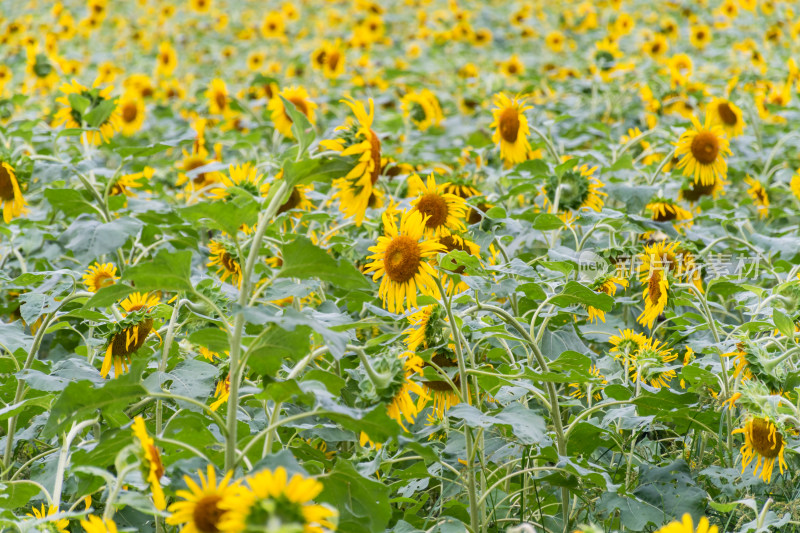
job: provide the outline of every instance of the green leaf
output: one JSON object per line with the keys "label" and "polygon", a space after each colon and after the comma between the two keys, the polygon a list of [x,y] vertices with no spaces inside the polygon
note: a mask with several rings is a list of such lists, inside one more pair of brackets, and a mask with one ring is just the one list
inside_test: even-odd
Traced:
{"label": "green leaf", "polygon": [[137,291],[163,290],[168,291],[192,291],[190,279],[192,252],[188,250],[171,252],[165,249],[161,249],[153,260],[130,267],[124,273],[122,280],[132,282]]}
{"label": "green leaf", "polygon": [[564,226],[563,221],[556,215],[548,213],[539,213],[532,221],[532,225],[533,229],[546,231],[547,230],[553,230],[558,229]]}
{"label": "green leaf", "polygon": [[33,341],[33,337],[23,331],[22,324],[18,321],[10,324],[0,321],[0,346],[12,353],[16,352],[19,349],[23,349],[27,352],[32,347]]}
{"label": "green leaf", "polygon": [[92,128],[97,128],[107,121],[118,105],[115,100],[108,99],[103,101],[85,115],[83,117],[84,121]]}
{"label": "green leaf", "polygon": [[143,225],[141,221],[128,217],[124,217],[105,223],[99,222],[85,214],[79,216],[62,235],[60,240],[64,242],[64,247],[72,252],[75,257],[85,263],[95,259],[102,255],[112,253],[125,244],[130,236],[137,233]]}
{"label": "green leaf", "polygon": [[306,150],[316,138],[316,135],[313,127],[305,114],[298,110],[294,104],[281,95],[279,96],[283,103],[285,109],[292,121],[292,131],[299,144],[299,153],[304,154]]}
{"label": "green leaf", "polygon": [[614,298],[604,293],[595,291],[575,281],[568,281],[560,294],[550,300],[552,303],[560,307],[566,307],[575,304],[589,305],[603,311],[611,311],[614,302]]}
{"label": "green leaf", "polygon": [[188,221],[201,223],[206,227],[220,230],[232,235],[236,234],[241,226],[245,224],[252,226],[258,218],[259,206],[250,193],[233,193],[226,201],[202,202],[180,209],[179,213]]}
{"label": "green leaf", "polygon": [[310,183],[314,181],[319,182],[329,182],[333,180],[347,175],[356,164],[356,160],[352,158],[328,157],[319,157],[312,159],[304,159],[300,161],[287,161],[283,167],[283,179],[293,186]]}
{"label": "green leaf", "polygon": [[515,171],[520,172],[527,172],[535,176],[547,175],[551,171],[546,163],[540,159],[530,159],[519,164],[515,167]]}
{"label": "green leaf", "polygon": [[665,519],[665,513],[658,508],[648,503],[629,495],[622,496],[612,492],[605,492],[597,503],[596,511],[602,515],[609,515],[613,517],[619,511],[619,516],[620,524],[626,528],[633,531],[643,531],[648,524],[660,525]]}
{"label": "green leaf", "polygon": [[791,338],[794,336],[795,327],[794,324],[790,318],[778,309],[773,309],[773,320],[778,330],[785,336]]}
{"label": "green leaf", "polygon": [[100,308],[109,306],[122,300],[136,289],[124,284],[116,283],[115,284],[104,287],[97,291],[86,303],[84,307],[95,308]]}
{"label": "green leaf", "polygon": [[225,331],[219,328],[211,327],[192,332],[189,336],[189,340],[193,343],[203,346],[214,352],[221,354],[229,349],[229,344],[227,335]]}
{"label": "green leaf", "polygon": [[384,533],[392,515],[389,499],[390,489],[386,484],[367,478],[358,473],[348,461],[339,459],[332,470],[324,479],[324,489],[317,499],[321,502],[329,503],[339,511],[339,519],[338,530],[350,533]]}
{"label": "green leaf", "polygon": [[68,100],[72,109],[78,113],[82,115],[91,104],[91,101],[87,98],[77,93],[73,93],[68,95]]}
{"label": "green leaf", "polygon": [[282,247],[283,265],[277,277],[305,279],[315,278],[332,283],[337,287],[348,289],[367,289],[371,286],[364,275],[355,268],[352,263],[344,259],[335,259],[326,251],[315,245],[307,237],[297,236],[294,240]]}
{"label": "green leaf", "polygon": [[84,196],[82,192],[78,190],[65,188],[49,188],[44,191],[44,196],[50,205],[61,211],[66,215],[70,217],[85,213],[97,213],[96,210]]}
{"label": "green leaf", "polygon": [[21,480],[11,483],[0,483],[0,508],[5,509],[12,509],[24,507],[33,499],[33,497],[39,494],[41,490],[39,486],[27,480]]}

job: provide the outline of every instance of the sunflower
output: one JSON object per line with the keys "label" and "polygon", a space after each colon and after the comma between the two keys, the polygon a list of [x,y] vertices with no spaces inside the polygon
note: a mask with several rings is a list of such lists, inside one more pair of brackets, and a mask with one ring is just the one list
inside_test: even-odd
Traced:
{"label": "sunflower", "polygon": [[158,76],[169,77],[173,74],[177,66],[177,54],[171,43],[164,41],[159,44],[156,66],[156,73]]}
{"label": "sunflower", "polygon": [[667,62],[667,69],[670,75],[672,87],[687,85],[688,84],[693,73],[694,67],[691,57],[687,54],[681,53],[672,56]]}
{"label": "sunflower", "polygon": [[145,118],[145,103],[138,92],[128,91],[119,99],[118,106],[120,113],[121,130],[123,135],[128,136],[133,135],[140,130]]}
{"label": "sunflower", "polygon": [[151,167],[146,167],[140,172],[126,174],[117,179],[110,189],[109,196],[123,195],[131,197],[136,195],[131,189],[136,189],[142,187],[154,174],[155,170]]}
{"label": "sunflower", "polygon": [[759,218],[766,218],[769,212],[769,206],[770,204],[767,192],[763,185],[757,180],[747,175],[744,180],[744,181],[750,188],[746,191],[756,205]]}
{"label": "sunflower", "polygon": [[517,54],[513,54],[508,60],[501,63],[500,66],[501,72],[508,76],[518,76],[523,75],[525,71],[525,67]]}
{"label": "sunflower", "polygon": [[800,201],[800,170],[798,170],[792,177],[790,181],[790,189],[793,195]]}
{"label": "sunflower", "polygon": [[339,39],[338,39],[333,43],[326,41],[312,54],[312,59],[311,64],[313,68],[321,69],[325,77],[329,79],[335,79],[340,77],[345,71],[345,49]]}
{"label": "sunflower", "polygon": [[86,533],[118,533],[117,527],[113,519],[106,519],[93,515],[89,515],[86,520],[81,520],[80,523]]}
{"label": "sunflower", "polygon": [[207,13],[211,10],[212,6],[212,0],[189,0],[189,5],[191,10],[197,13],[202,14]]}
{"label": "sunflower", "polygon": [[204,477],[202,470],[198,470],[200,485],[187,475],[183,478],[189,490],[179,490],[176,494],[183,501],[177,501],[169,506],[169,510],[172,514],[166,519],[166,523],[170,525],[182,526],[180,533],[218,533],[220,523],[225,519],[227,512],[219,507],[221,502],[228,498],[234,498],[243,491],[237,482],[231,483],[231,479],[233,472],[229,472],[217,483],[214,466],[209,464]]}
{"label": "sunflower", "polygon": [[[590,287],[597,292],[601,292],[613,297],[617,290],[617,285],[627,288],[629,283],[627,279],[612,274],[608,274],[600,277],[594,281]],[[587,306],[587,309],[590,323],[594,323],[598,319],[605,323],[605,312],[591,306]]]}
{"label": "sunflower", "polygon": [[176,182],[176,186],[186,185],[187,192],[191,193],[203,190],[210,185],[221,182],[223,178],[223,174],[218,171],[197,172],[190,178],[188,173],[201,167],[217,162],[215,158],[210,158],[201,137],[194,144],[190,154],[183,150],[183,160],[176,166],[183,171],[180,173]]}
{"label": "sunflower", "polygon": [[225,116],[231,113],[230,102],[231,102],[226,84],[222,79],[216,78],[211,81],[211,82],[205,94],[209,105],[209,112],[213,115],[221,115]]}
{"label": "sunflower", "polygon": [[421,213],[425,218],[425,234],[426,238],[445,237],[455,232],[464,232],[466,228],[464,221],[466,214],[466,203],[464,199],[458,196],[444,192],[447,185],[438,185],[432,172],[427,179],[427,183],[422,182],[421,178],[416,174],[412,174],[408,179],[410,188],[419,191],[418,196],[411,203],[413,210]]}
{"label": "sunflower", "polygon": [[150,485],[154,504],[157,509],[162,511],[166,509],[166,502],[163,490],[160,483],[160,479],[164,474],[164,467],[161,461],[160,453],[153,440],[147,432],[144,419],[140,416],[136,416],[131,427],[134,435],[138,440],[142,450],[141,456],[142,458],[143,476]]}
{"label": "sunflower", "polygon": [[9,224],[13,218],[18,217],[27,212],[26,202],[22,194],[16,174],[15,169],[8,162],[0,162],[0,203],[3,209],[3,218],[6,224]]}
{"label": "sunflower", "polygon": [[[412,380],[414,374],[422,374],[424,362],[420,357],[411,352],[406,352],[397,357],[402,364],[402,371],[398,372],[388,388],[390,397],[386,407],[388,416],[393,419],[406,431],[405,423],[413,423],[420,410],[420,401],[424,406],[424,400],[429,398],[424,389],[416,382]],[[415,405],[412,397],[412,392],[418,396],[418,401]]]}
{"label": "sunflower", "polygon": [[[457,392],[453,387],[459,388],[461,383],[459,374],[456,374],[451,377],[452,384],[445,380],[426,380],[422,381],[422,392],[419,396],[417,404],[417,410],[421,411],[426,405],[432,401],[433,405],[433,411],[440,421],[444,416],[444,412],[460,402],[460,398]],[[456,367],[457,363],[453,358],[441,353],[435,353],[431,358],[431,362],[438,366],[442,370],[452,369]],[[423,366],[428,366],[426,362]]]}
{"label": "sunflower", "polygon": [[116,276],[116,267],[111,263],[100,264],[96,262],[88,268],[82,278],[88,291],[92,292],[96,292],[102,288],[112,285],[120,278]]}
{"label": "sunflower", "polygon": [[548,176],[543,187],[545,197],[544,202],[545,207],[554,204],[557,192],[560,188],[558,209],[567,213],[574,210],[588,208],[598,212],[602,210],[607,193],[600,190],[606,185],[593,174],[598,169],[584,164],[576,170],[569,170],[560,177],[553,175]]}
{"label": "sunflower", "polygon": [[103,378],[108,376],[113,362],[115,377],[121,376],[123,372],[127,372],[132,354],[139,350],[144,344],[148,336],[153,330],[153,319],[148,309],[141,309],[130,313],[121,321],[114,325],[108,338],[108,344],[100,373]]}
{"label": "sunflower", "polygon": [[263,470],[245,478],[246,490],[242,490],[237,493],[230,492],[220,502],[218,507],[224,514],[217,529],[221,533],[242,533],[250,531],[301,531],[305,533],[324,533],[336,530],[336,519],[338,514],[334,509],[312,502],[323,490],[323,484],[313,478],[307,478],[300,474],[294,474],[290,479],[284,467],[279,467],[274,470]]}
{"label": "sunflower", "polygon": [[262,36],[266,39],[285,39],[285,22],[283,14],[279,11],[270,11],[265,14],[261,24],[261,30]]}
{"label": "sunflower", "polygon": [[320,141],[321,148],[338,152],[342,157],[351,156],[358,156],[357,163],[345,176],[334,180],[333,185],[337,190],[333,197],[340,200],[339,210],[349,218],[354,218],[357,226],[362,224],[381,170],[381,143],[376,133],[371,129],[374,118],[374,103],[370,98],[368,114],[363,104],[351,99],[342,101],[352,110],[356,121],[350,120],[336,129],[344,132],[340,138]]}
{"label": "sunflower", "polygon": [[645,308],[636,320],[640,324],[652,328],[655,321],[663,312],[668,302],[669,281],[667,275],[667,270],[662,267],[655,267],[649,269],[642,278],[645,285],[642,296],[645,303]]}
{"label": "sunflower", "polygon": [[437,337],[437,327],[442,315],[442,308],[438,305],[428,305],[412,313],[407,317],[411,326],[402,332],[406,336],[405,343],[409,351],[416,352],[420,345],[425,349],[436,343]]}
{"label": "sunflower", "polygon": [[81,137],[82,141],[90,144],[99,145],[110,140],[116,131],[120,130],[122,126],[121,112],[115,101],[111,98],[112,86],[101,89],[94,87],[90,90],[73,79],[71,84],[66,82],[59,88],[63,95],[55,100],[62,106],[54,116],[53,127],[64,125],[68,128],[92,128],[91,132],[86,130]]}
{"label": "sunflower", "polygon": [[235,256],[235,252],[222,242],[211,240],[209,244],[210,259],[206,266],[220,266],[216,273],[220,277],[220,281],[224,282],[230,277],[233,284],[237,286],[241,286],[241,268],[240,263]]}
{"label": "sunflower", "polygon": [[662,57],[669,49],[669,44],[665,36],[659,33],[655,33],[651,38],[644,42],[642,48],[645,53],[654,59]]}
{"label": "sunflower", "polygon": [[221,406],[227,402],[230,394],[230,373],[224,379],[217,382],[214,394],[216,401],[211,404],[210,407],[213,411],[217,411]]}
{"label": "sunflower", "polygon": [[645,382],[649,382],[652,387],[657,388],[667,387],[669,383],[676,375],[675,370],[664,366],[677,358],[678,354],[665,347],[658,341],[648,337],[645,342],[634,355],[635,364],[630,369],[630,377],[635,384],[638,381]]}
{"label": "sunflower", "polygon": [[404,117],[408,118],[422,131],[426,131],[432,126],[436,126],[443,120],[443,115],[441,107],[437,98],[433,92],[428,89],[423,89],[419,91],[413,90],[407,93],[401,100],[401,107]]}
{"label": "sunflower", "polygon": [[650,211],[652,220],[659,222],[676,221],[675,226],[678,227],[684,224],[688,226],[692,225],[692,220],[693,216],[691,212],[685,209],[673,200],[661,197],[655,197],[651,202],[646,205],[646,209]]}
{"label": "sunflower", "polygon": [[704,24],[701,24],[690,27],[690,41],[693,46],[702,50],[712,41],[712,35],[710,27]]}
{"label": "sunflower", "polygon": [[712,185],[716,179],[724,179],[727,175],[727,164],[724,155],[730,155],[729,142],[721,125],[712,123],[711,114],[707,114],[704,125],[700,124],[696,117],[692,115],[691,119],[693,127],[682,134],[676,144],[677,148],[674,155],[682,157],[677,165],[677,169],[683,169],[683,175],[694,179],[695,183],[699,182],[704,185]]}
{"label": "sunflower", "polygon": [[727,182],[724,178],[719,177],[714,179],[713,183],[709,185],[705,185],[701,183],[690,180],[679,192],[679,199],[688,201],[693,203],[705,196],[710,196],[715,199],[724,194],[724,188]]}
{"label": "sunflower", "polygon": [[[446,249],[440,252],[444,254],[454,250],[459,250],[467,253],[471,256],[480,258],[480,247],[466,237],[455,234],[448,235],[439,237],[439,241]],[[460,293],[468,290],[469,286],[462,280],[457,283],[448,275],[445,280],[445,284],[448,294]],[[461,266],[451,272],[454,274],[463,275],[465,270],[465,266]]]}
{"label": "sunflower", "polygon": [[494,96],[493,102],[495,106],[493,113],[494,120],[490,126],[495,129],[492,139],[495,144],[499,143],[501,156],[507,165],[512,165],[525,161],[528,153],[531,149],[528,139],[530,132],[525,111],[531,107],[524,105],[525,100],[517,97],[511,98],[502,92]]}
{"label": "sunflower", "polygon": [[608,382],[604,376],[600,372],[596,365],[592,365],[590,368],[589,373],[601,383],[601,386],[595,388],[595,383],[591,382],[579,383],[571,383],[567,386],[573,390],[569,395],[574,398],[582,399],[587,397],[590,393],[594,399],[598,401],[602,399],[602,392],[604,387]]}
{"label": "sunflower", "polygon": [[556,53],[558,53],[562,51],[564,47],[566,40],[565,36],[561,32],[557,31],[552,31],[546,35],[545,39],[545,43],[550,50]]}
{"label": "sunflower", "polygon": [[630,367],[635,364],[635,354],[647,343],[647,338],[644,334],[638,333],[630,329],[623,330],[619,329],[619,335],[614,335],[609,338],[609,342],[613,347],[609,352],[617,361],[621,361],[623,366]]}
{"label": "sunflower", "polygon": [[[42,504],[41,508],[32,507],[32,514],[25,515],[40,520],[45,520],[47,517],[55,515],[59,513],[59,508],[51,504],[45,511],[45,505]],[[60,518],[62,519],[52,520],[48,521],[54,526],[54,530],[60,533],[68,533],[69,520],[65,518]]]}
{"label": "sunflower", "polygon": [[227,199],[231,194],[230,190],[234,187],[240,188],[248,192],[254,196],[259,196],[266,197],[269,187],[263,180],[264,175],[259,173],[255,165],[249,162],[239,165],[229,165],[229,175],[222,175],[220,183],[221,187],[211,189],[210,196],[217,199]]}
{"label": "sunflower", "polygon": [[741,110],[737,105],[730,101],[722,98],[714,98],[710,104],[706,107],[706,113],[710,115],[712,123],[721,125],[729,139],[736,137],[742,134],[745,126]]}
{"label": "sunflower", "polygon": [[[309,94],[305,88],[292,86],[282,90],[278,94],[293,104],[297,110],[305,115],[311,125],[316,124],[315,115],[315,111],[317,104],[310,100]],[[294,139],[294,134],[292,131],[292,126],[293,122],[285,108],[282,99],[276,96],[269,101],[268,108],[271,113],[271,118],[276,128],[281,134],[290,139]]]}
{"label": "sunflower", "polygon": [[428,261],[445,247],[432,239],[423,239],[427,219],[417,210],[403,212],[399,230],[394,215],[383,216],[383,222],[385,235],[378,237],[377,244],[369,249],[374,254],[367,258],[373,261],[366,266],[365,273],[373,273],[373,281],[382,278],[379,290],[379,295],[387,309],[392,312],[402,312],[408,309],[417,307],[417,291],[430,295],[437,294],[434,278],[437,274]]}
{"label": "sunflower", "polygon": [[[784,458],[785,444],[785,438],[776,423],[768,417],[759,417],[751,416],[742,428],[733,429],[732,434],[743,433],[745,437],[745,442],[740,450],[742,457],[742,474],[756,456],[758,459],[753,472],[754,477],[759,477],[766,483],[770,483],[774,466],[777,460],[781,475],[787,466]],[[760,466],[762,470],[760,475],[756,474]]]}
{"label": "sunflower", "polygon": [[132,313],[143,309],[147,310],[159,304],[160,299],[159,295],[154,293],[152,294],[148,293],[142,294],[139,292],[132,292],[125,300],[120,303],[120,306],[128,313]]}
{"label": "sunflower", "polygon": [[682,521],[674,521],[659,529],[656,533],[718,533],[718,529],[717,525],[711,526],[708,520],[706,517],[701,517],[695,530],[692,517],[689,513],[683,514]]}

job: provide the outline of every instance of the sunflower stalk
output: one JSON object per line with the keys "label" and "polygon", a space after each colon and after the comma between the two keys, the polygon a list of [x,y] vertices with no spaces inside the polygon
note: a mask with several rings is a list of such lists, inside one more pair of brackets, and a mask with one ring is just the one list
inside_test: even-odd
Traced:
{"label": "sunflower stalk", "polygon": [[52,495],[54,502],[61,502],[61,496],[65,471],[72,441],[86,428],[94,424],[99,420],[95,418],[78,423],[73,423],[72,427],[69,432],[64,437],[58,460]]}

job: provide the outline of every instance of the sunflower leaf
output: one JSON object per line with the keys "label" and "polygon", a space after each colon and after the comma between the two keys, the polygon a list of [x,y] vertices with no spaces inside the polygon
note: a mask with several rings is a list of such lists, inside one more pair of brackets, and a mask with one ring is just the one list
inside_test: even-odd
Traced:
{"label": "sunflower leaf", "polygon": [[292,122],[292,131],[299,144],[299,152],[302,156],[316,138],[316,134],[312,125],[304,113],[298,110],[294,103],[284,97],[279,95],[283,103],[284,107]]}

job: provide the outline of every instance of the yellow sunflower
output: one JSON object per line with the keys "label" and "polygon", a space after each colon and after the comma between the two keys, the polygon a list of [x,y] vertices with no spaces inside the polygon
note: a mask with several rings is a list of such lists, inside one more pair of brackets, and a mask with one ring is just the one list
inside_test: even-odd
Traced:
{"label": "yellow sunflower", "polygon": [[181,500],[170,505],[169,510],[172,514],[166,519],[166,523],[170,525],[181,526],[180,533],[213,533],[219,531],[219,525],[226,517],[227,511],[220,508],[221,502],[227,498],[234,498],[243,491],[237,482],[231,483],[232,472],[228,472],[218,483],[214,466],[208,464],[205,477],[202,471],[198,470],[200,485],[187,475],[183,478],[189,490],[179,490],[176,494]]}
{"label": "yellow sunflower", "polygon": [[444,237],[456,232],[460,233],[466,231],[465,220],[467,206],[464,199],[453,194],[445,192],[446,184],[438,185],[432,172],[427,179],[427,183],[422,182],[421,178],[416,174],[412,174],[408,179],[410,189],[419,191],[417,197],[411,203],[413,210],[421,213],[425,217],[425,236],[429,238],[438,237]]}
{"label": "yellow sunflower", "polygon": [[681,521],[674,521],[659,529],[656,533],[718,533],[718,529],[717,525],[711,526],[708,520],[706,517],[702,517],[697,524],[697,529],[694,528],[693,520],[690,514],[686,512],[683,516]]}
{"label": "yellow sunflower", "polygon": [[166,509],[166,502],[163,490],[160,483],[160,479],[164,474],[164,468],[161,460],[160,453],[153,440],[147,432],[144,420],[141,416],[136,416],[131,427],[135,437],[137,438],[142,449],[142,464],[144,472],[143,475],[150,485],[154,504],[157,509],[162,511]]}
{"label": "yellow sunflower", "polygon": [[279,11],[266,12],[261,24],[261,32],[263,37],[267,39],[285,39],[285,22],[283,14]]}
{"label": "yellow sunflower", "polygon": [[633,382],[641,381],[649,384],[655,388],[667,387],[669,383],[676,375],[675,370],[664,366],[677,358],[678,354],[667,348],[659,341],[648,337],[646,341],[633,356],[635,363],[630,369],[630,376]]}
{"label": "yellow sunflower", "polygon": [[[457,392],[452,386],[459,387],[461,383],[459,374],[455,374],[451,379],[452,385],[447,380],[426,380],[422,381],[422,392],[419,396],[417,404],[417,410],[421,411],[426,405],[432,401],[432,405],[433,411],[440,420],[444,417],[444,413],[452,407],[460,402],[460,398]],[[431,358],[431,362],[435,364],[443,370],[451,369],[457,366],[457,362],[450,357],[440,353],[435,353]]]}
{"label": "yellow sunflower", "polygon": [[412,313],[407,317],[411,326],[402,332],[406,336],[405,343],[409,351],[416,352],[420,345],[426,350],[429,346],[429,339],[434,335],[432,329],[435,327],[441,312],[438,305],[428,305]]}
{"label": "yellow sunflower", "polygon": [[591,382],[581,383],[569,383],[568,388],[573,389],[570,393],[570,396],[577,399],[582,399],[590,395],[597,401],[601,400],[603,396],[602,393],[604,387],[608,382],[605,377],[600,372],[596,365],[592,365],[590,368],[589,373],[601,382],[601,386],[596,386],[596,384]]}
{"label": "yellow sunflower", "polygon": [[711,28],[707,25],[701,24],[690,27],[690,42],[693,46],[702,50],[712,42],[712,35]]}
{"label": "yellow sunflower", "polygon": [[376,133],[371,129],[374,118],[374,104],[371,98],[369,102],[369,112],[367,112],[363,104],[352,99],[343,101],[353,112],[356,121],[350,119],[343,125],[336,128],[337,131],[344,130],[342,137],[331,140],[321,140],[320,147],[337,152],[343,157],[358,156],[357,164],[343,177],[334,179],[333,185],[337,192],[332,196],[339,199],[339,209],[349,218],[354,218],[357,226],[362,224],[381,170],[381,143]]}
{"label": "yellow sunflower", "polygon": [[379,237],[376,245],[368,249],[374,254],[367,258],[373,260],[365,268],[365,273],[372,273],[374,282],[381,278],[379,295],[388,311],[398,312],[417,307],[417,290],[424,294],[433,295],[437,293],[434,278],[437,274],[428,260],[444,249],[443,245],[433,240],[423,238],[427,219],[417,210],[403,212],[399,230],[393,215],[383,217],[385,235]]}
{"label": "yellow sunflower", "polygon": [[[299,112],[303,113],[312,125],[316,124],[315,115],[316,103],[310,100],[310,96],[305,88],[292,86],[283,89],[278,94],[293,104]],[[282,100],[276,96],[269,101],[268,108],[271,113],[271,118],[276,128],[281,134],[290,139],[294,139],[294,134],[292,130],[293,121],[286,110]]]}
{"label": "yellow sunflower", "polygon": [[677,169],[683,169],[683,175],[691,178],[704,185],[712,185],[716,179],[724,179],[727,175],[727,163],[724,156],[733,154],[729,148],[729,142],[725,135],[723,127],[711,121],[711,114],[706,114],[705,125],[701,125],[693,114],[691,118],[693,126],[681,135],[677,143],[675,155],[682,157],[677,165]]}
{"label": "yellow sunflower", "polygon": [[401,108],[404,117],[409,118],[417,127],[421,131],[427,131],[430,127],[438,125],[443,119],[443,113],[438,100],[434,93],[428,89],[423,89],[418,91],[414,90],[409,92],[401,98]]}
{"label": "yellow sunflower", "polygon": [[252,163],[248,162],[240,165],[229,165],[229,175],[221,175],[221,187],[211,189],[210,196],[217,199],[224,199],[230,196],[229,188],[238,187],[245,190],[255,196],[261,196],[266,197],[269,186],[263,180],[264,177]]}
{"label": "yellow sunflower", "polygon": [[769,212],[769,206],[770,204],[769,197],[765,188],[759,181],[747,175],[744,180],[744,181],[750,188],[746,191],[756,205],[759,218],[766,218]]}
{"label": "yellow sunflower", "polygon": [[335,510],[312,502],[322,491],[323,485],[318,480],[295,474],[290,478],[283,466],[273,470],[263,470],[245,478],[246,488],[237,494],[229,493],[219,504],[219,509],[225,513],[217,529],[219,533],[244,533],[250,531],[301,531],[305,533],[325,533],[336,530],[336,519],[338,514]]}
{"label": "yellow sunflower", "polygon": [[222,181],[223,175],[220,171],[198,172],[190,178],[188,173],[194,170],[216,162],[216,159],[209,157],[209,153],[204,146],[202,142],[199,140],[193,146],[190,154],[183,150],[183,160],[176,166],[183,171],[180,172],[175,186],[180,186],[185,185],[188,193],[192,193],[206,189],[208,186]]}
{"label": "yellow sunflower", "polygon": [[[45,520],[47,517],[55,515],[59,513],[59,508],[51,504],[46,511],[44,503],[42,504],[40,509],[32,506],[32,514],[25,515],[40,520]],[[65,518],[60,518],[62,519],[48,521],[58,533],[68,533],[69,520]]]}
{"label": "yellow sunflower", "polygon": [[583,164],[577,170],[570,170],[564,173],[560,178],[555,175],[548,176],[543,187],[544,199],[544,208],[554,205],[557,191],[559,199],[558,210],[568,215],[572,211],[588,208],[600,212],[604,205],[604,197],[609,196],[600,189],[606,185],[593,174],[597,170],[597,166],[593,167]]}
{"label": "yellow sunflower", "polygon": [[128,91],[119,99],[118,108],[120,112],[121,133],[126,136],[131,136],[140,130],[145,118],[145,103],[138,92]]}
{"label": "yellow sunflower", "polygon": [[231,112],[230,105],[230,99],[227,86],[223,80],[215,77],[211,82],[205,94],[208,101],[209,111],[212,115],[221,115],[226,116]]}
{"label": "yellow sunflower", "polygon": [[158,294],[154,293],[146,293],[142,294],[139,292],[132,292],[125,300],[120,303],[121,307],[128,313],[132,313],[136,311],[144,309],[147,310],[159,304],[160,298]]}
{"label": "yellow sunflower", "polygon": [[668,302],[669,281],[667,277],[666,270],[662,267],[654,267],[647,271],[644,277],[644,281],[645,287],[642,294],[645,304],[645,308],[636,320],[640,324],[652,328],[655,321],[663,312]]}
{"label": "yellow sunflower", "polygon": [[338,78],[344,73],[346,61],[345,49],[339,39],[338,39],[333,43],[326,41],[312,54],[311,63],[312,67],[322,70],[325,77],[329,79],[334,79]]}
{"label": "yellow sunflower", "polygon": [[156,66],[156,73],[158,76],[169,77],[173,74],[177,66],[177,54],[171,43],[164,41],[159,44]]}
{"label": "yellow sunflower", "polygon": [[[746,422],[744,426],[733,430],[732,434],[743,433],[746,440],[740,450],[742,457],[742,474],[754,458],[758,458],[752,475],[760,478],[766,483],[770,483],[774,467],[777,459],[781,475],[787,466],[784,458],[785,444],[785,439],[775,422],[768,417],[757,417],[753,416]],[[762,470],[760,475],[756,474],[760,466]]]}
{"label": "yellow sunflower", "polygon": [[793,195],[800,201],[800,170],[798,170],[792,177],[790,181],[790,189]]}
{"label": "yellow sunflower", "polygon": [[525,100],[516,97],[512,98],[503,93],[495,95],[493,102],[495,106],[493,113],[494,120],[490,126],[495,129],[492,140],[496,144],[500,145],[501,156],[507,165],[512,165],[525,161],[528,153],[531,149],[528,139],[530,132],[525,112],[530,106],[524,106]]}
{"label": "yellow sunflower", "polygon": [[120,278],[116,276],[116,267],[111,263],[100,264],[96,262],[88,268],[82,278],[88,291],[92,292],[96,292],[102,288],[112,285]]}
{"label": "yellow sunflower", "polygon": [[[613,297],[617,290],[617,285],[627,288],[629,283],[627,279],[613,275],[602,276],[594,281],[590,288],[591,288],[597,292],[601,292]],[[587,306],[587,309],[590,323],[594,323],[598,319],[604,323],[605,323],[605,312],[591,306]]]}
{"label": "yellow sunflower", "polygon": [[136,193],[130,190],[142,187],[154,174],[155,170],[151,167],[146,167],[140,172],[126,174],[118,178],[116,182],[112,186],[109,192],[109,196],[123,195],[133,197]]}
{"label": "yellow sunflower", "polygon": [[420,410],[420,405],[413,400],[412,393],[416,394],[421,402],[428,398],[422,386],[412,379],[414,374],[422,375],[424,362],[419,356],[411,352],[406,352],[398,356],[404,366],[400,382],[396,384],[393,396],[386,406],[388,416],[393,419],[406,431],[405,423],[413,423]]}
{"label": "yellow sunflower", "polygon": [[632,367],[635,363],[635,354],[647,343],[647,338],[644,334],[638,333],[630,329],[620,330],[618,335],[614,335],[609,338],[609,343],[613,346],[609,352],[613,356],[615,360],[620,361],[623,366]]}
{"label": "yellow sunflower", "polygon": [[220,281],[224,282],[230,277],[233,284],[237,286],[241,286],[241,267],[239,262],[234,256],[234,252],[227,247],[224,243],[213,240],[209,242],[210,259],[206,266],[220,266],[216,273],[220,277]]}
{"label": "yellow sunflower", "polygon": [[115,101],[111,98],[112,86],[101,89],[94,87],[90,90],[81,84],[74,78],[71,83],[65,83],[59,88],[63,95],[55,100],[62,106],[54,116],[53,127],[64,125],[68,128],[92,128],[91,131],[85,131],[81,137],[82,141],[90,144],[99,145],[110,140],[114,133],[120,130],[122,126],[121,112]]}
{"label": "yellow sunflower", "polygon": [[227,402],[230,394],[230,374],[228,374],[224,380],[219,380],[216,385],[214,396],[217,399],[209,406],[213,411],[217,411],[221,406]]}
{"label": "yellow sunflower", "polygon": [[729,139],[736,137],[742,134],[746,125],[743,119],[743,115],[741,110],[737,105],[730,101],[722,98],[714,98],[710,104],[706,107],[706,113],[710,115],[712,122],[722,126]]}
{"label": "yellow sunflower", "polygon": [[[439,237],[439,243],[446,247],[441,253],[448,253],[454,250],[463,251],[474,257],[480,258],[480,247],[475,243],[468,239],[467,237],[455,234],[450,234]],[[448,274],[445,281],[445,287],[448,294],[460,293],[466,291],[469,287],[463,279],[456,284]],[[462,266],[454,270],[452,274],[464,275],[465,268]]]}
{"label": "yellow sunflower", "polygon": [[4,222],[9,225],[13,218],[18,217],[27,212],[26,202],[22,194],[16,175],[15,169],[8,162],[0,162],[0,204],[2,204]]}
{"label": "yellow sunflower", "polygon": [[102,377],[106,378],[110,371],[113,362],[116,378],[128,371],[132,354],[139,350],[144,344],[148,336],[153,330],[153,319],[146,314],[140,319],[132,322],[124,321],[116,326],[113,333],[109,338],[109,343],[106,350],[100,373]]}
{"label": "yellow sunflower", "polygon": [[657,197],[646,205],[646,209],[650,211],[652,220],[660,222],[674,221],[674,226],[677,228],[684,225],[691,226],[693,217],[692,213],[682,207],[675,201],[665,198]]}
{"label": "yellow sunflower", "polygon": [[80,523],[86,533],[118,533],[118,529],[113,519],[106,519],[93,515],[89,515],[86,520],[81,520]]}

